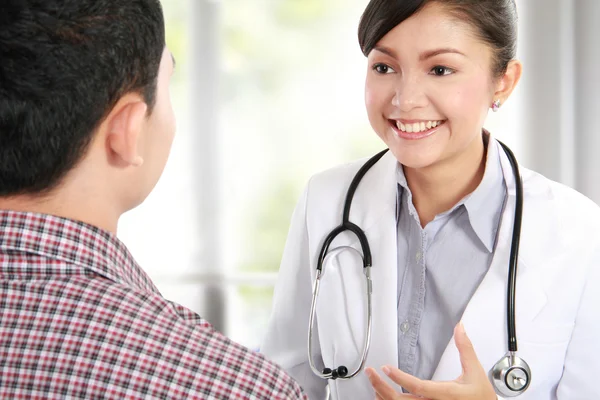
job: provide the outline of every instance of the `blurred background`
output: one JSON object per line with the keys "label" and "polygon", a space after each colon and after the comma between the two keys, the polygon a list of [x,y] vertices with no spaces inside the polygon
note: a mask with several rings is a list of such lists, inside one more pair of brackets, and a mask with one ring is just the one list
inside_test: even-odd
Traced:
{"label": "blurred background", "polygon": [[[271,308],[271,297],[292,211],[309,177],[324,169],[372,154],[384,147],[369,126],[362,99],[366,61],[359,50],[356,33],[360,16],[368,0],[162,0],[167,23],[167,43],[178,61],[170,92],[178,119],[178,131],[164,175],[147,202],[122,218],[119,235],[167,298],[191,308],[235,340],[256,350],[262,340]],[[526,70],[518,89],[498,113],[491,114],[485,126],[514,150],[521,164],[575,188],[600,203],[600,159],[594,155],[600,148],[600,131],[597,120],[600,109],[600,45],[600,0],[517,0],[520,19],[519,56]]]}

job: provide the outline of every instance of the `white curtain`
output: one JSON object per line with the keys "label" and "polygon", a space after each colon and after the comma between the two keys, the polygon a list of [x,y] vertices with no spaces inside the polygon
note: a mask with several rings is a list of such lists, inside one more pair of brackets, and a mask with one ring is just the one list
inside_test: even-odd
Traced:
{"label": "white curtain", "polygon": [[596,202],[600,203],[600,120],[600,0],[528,0],[518,2],[520,18],[520,43],[519,56],[524,63],[525,74],[521,83],[519,122],[517,128],[524,164],[550,178],[575,188]]}

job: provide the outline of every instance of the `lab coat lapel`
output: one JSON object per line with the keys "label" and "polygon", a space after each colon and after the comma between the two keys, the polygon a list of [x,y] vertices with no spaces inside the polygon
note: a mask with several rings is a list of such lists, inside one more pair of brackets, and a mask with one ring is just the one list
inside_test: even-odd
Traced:
{"label": "lab coat lapel", "polygon": [[[397,161],[391,152],[387,152],[379,163],[373,167],[373,175],[364,181],[365,185],[357,199],[355,211],[357,220],[361,220],[364,224],[367,237],[370,243],[373,263],[372,271],[373,289],[373,326],[371,346],[367,365],[377,367],[387,364],[397,365],[397,310],[395,301],[397,288],[397,239],[395,211],[396,207],[397,187],[396,177]],[[376,218],[370,219],[377,214]]]}
{"label": "lab coat lapel", "polygon": [[[507,291],[508,269],[513,227],[516,193],[515,179],[508,159],[503,150],[499,148],[503,173],[506,182],[508,195],[501,221],[499,237],[490,268],[466,308],[462,318],[466,331],[485,370],[489,371],[493,366],[507,351]],[[534,270],[527,267],[528,249],[527,243],[536,238],[522,235],[518,261],[517,282],[516,317],[517,340],[519,336],[519,322],[531,321],[546,303],[547,297]],[[459,355],[453,340],[451,340],[442,356],[432,380],[454,380],[462,373]],[[533,222],[527,216],[527,210],[524,211],[523,225]],[[525,197],[524,204],[526,209],[527,199]],[[495,145],[500,146],[494,141]]]}
{"label": "lab coat lapel", "polygon": [[[372,279],[373,285],[372,302],[372,329],[371,344],[366,365],[379,369],[383,365],[397,365],[397,311],[395,302],[397,286],[397,246],[395,213],[396,201],[396,175],[397,161],[389,151],[372,168],[362,180],[354,197],[350,213],[350,221],[358,225],[364,230],[370,245],[372,257]],[[358,398],[368,394],[364,391],[371,386],[363,372],[349,380],[337,380],[332,391],[341,399]],[[352,325],[352,331],[360,332],[364,331],[363,319],[355,314]],[[362,340],[357,336],[353,339],[357,348],[362,350]],[[350,293],[346,292],[345,298],[356,298],[357,292]],[[351,246],[360,251],[360,245],[355,239]],[[360,297],[366,302],[366,293]]]}

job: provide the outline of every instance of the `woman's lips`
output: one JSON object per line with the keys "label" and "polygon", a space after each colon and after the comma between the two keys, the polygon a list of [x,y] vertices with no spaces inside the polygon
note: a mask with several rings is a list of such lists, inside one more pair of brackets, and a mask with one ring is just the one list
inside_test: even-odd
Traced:
{"label": "woman's lips", "polygon": [[408,140],[417,140],[425,138],[432,135],[434,133],[439,130],[439,128],[445,124],[446,120],[437,120],[413,122],[409,122],[405,123],[399,120],[388,120],[398,137]]}

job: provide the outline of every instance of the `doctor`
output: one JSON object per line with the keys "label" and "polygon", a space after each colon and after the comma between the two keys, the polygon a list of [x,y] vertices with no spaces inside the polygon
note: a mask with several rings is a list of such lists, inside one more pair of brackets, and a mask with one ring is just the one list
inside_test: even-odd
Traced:
{"label": "doctor", "polygon": [[[351,379],[324,380],[311,370],[307,349],[307,336],[319,253],[327,235],[341,223],[346,194],[353,178],[366,159],[323,172],[310,180],[294,213],[275,292],[273,313],[262,352],[284,367],[304,388],[312,399],[324,399],[328,387],[334,400],[414,398],[480,400],[502,398],[489,380],[490,370],[508,352],[507,303],[508,272],[518,185],[507,154],[483,126],[489,107],[496,112],[509,97],[521,75],[521,65],[515,58],[517,16],[514,0],[370,0],[359,27],[359,43],[368,60],[365,96],[370,125],[390,150],[366,172],[353,197],[348,220],[364,230],[372,255],[372,335],[364,369]],[[517,399],[600,399],[600,312],[600,209],[579,193],[520,167],[523,184],[523,212],[516,278],[516,333],[519,355],[532,369],[528,387]],[[312,342],[312,356],[318,369],[346,366],[350,373],[360,365],[368,324],[368,300],[362,261],[363,248],[355,233],[345,232],[334,239],[324,260]]]}

